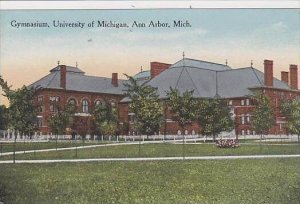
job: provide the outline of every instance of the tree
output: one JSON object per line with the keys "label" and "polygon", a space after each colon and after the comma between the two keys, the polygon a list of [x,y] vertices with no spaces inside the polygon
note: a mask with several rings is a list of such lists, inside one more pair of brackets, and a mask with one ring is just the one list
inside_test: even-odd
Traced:
{"label": "tree", "polygon": [[197,119],[202,128],[201,130],[202,134],[207,135],[212,135],[213,137],[213,141],[215,141],[216,136],[222,132],[223,131],[229,131],[233,130],[234,126],[234,123],[231,116],[230,109],[227,105],[227,101],[223,99],[220,99],[215,98],[211,99],[205,99],[198,102],[197,117]]}
{"label": "tree", "polygon": [[[4,93],[3,96],[7,97],[9,101],[8,116],[8,126],[12,129],[18,132],[23,135],[28,135],[31,137],[32,133],[35,131],[36,127],[37,112],[37,108],[34,104],[34,96],[37,90],[34,87],[28,88],[24,86],[13,91],[6,81],[0,75],[0,85]],[[15,155],[17,134],[14,135],[13,161],[15,164]]]}
{"label": "tree", "polygon": [[100,104],[98,104],[96,105],[92,114],[94,123],[96,128],[96,131],[104,135],[114,135],[116,132],[118,128],[118,123],[117,108],[113,104],[108,101],[105,102]]}
{"label": "tree", "polygon": [[138,85],[137,81],[134,78],[127,76],[129,78],[129,82],[125,85],[127,88],[127,95],[131,101],[129,105],[130,110],[135,116],[135,122],[134,127],[140,134],[144,134],[148,136],[158,132],[160,128],[163,117],[163,109],[161,104],[159,100],[159,97],[156,91],[156,89],[145,83]]}
{"label": "tree", "polygon": [[8,108],[5,107],[5,105],[0,105],[0,130],[5,130],[7,129],[8,121]]}
{"label": "tree", "polygon": [[37,108],[34,104],[34,98],[36,90],[35,88],[28,88],[25,86],[15,90],[12,90],[10,86],[6,83],[0,75],[0,85],[5,93],[4,96],[8,98],[10,104],[8,109],[8,113],[9,117],[8,118],[9,126],[13,129],[17,131],[21,134],[29,135],[30,137],[36,128],[36,124]]}
{"label": "tree", "polygon": [[270,99],[264,94],[260,92],[255,92],[253,98],[256,106],[252,113],[252,121],[251,123],[252,129],[256,131],[256,133],[260,134],[260,142],[262,139],[262,135],[267,134],[269,130],[273,125],[275,123],[273,109],[271,105]]}
{"label": "tree", "polygon": [[298,136],[298,143],[300,140],[299,141],[300,133],[300,100],[298,97],[297,99],[293,99],[285,101],[281,104],[281,111],[283,115],[286,119],[286,122],[285,127],[288,133],[293,134],[297,134]]}
{"label": "tree", "polygon": [[185,91],[181,96],[177,89],[174,89],[170,88],[170,92],[168,92],[168,96],[169,100],[168,101],[168,105],[171,109],[171,110],[174,115],[172,116],[173,120],[177,121],[182,131],[183,136],[184,135],[184,131],[187,125],[190,125],[192,122],[196,117],[197,102],[196,101],[193,97],[193,91]]}
{"label": "tree", "polygon": [[70,125],[75,108],[76,107],[72,104],[68,104],[66,107],[62,108],[61,108],[57,102],[53,102],[54,107],[55,105],[55,109],[57,112],[51,117],[50,117],[48,121],[50,129],[51,129],[53,134],[55,134],[56,138],[56,148],[57,150],[57,145],[58,135],[61,135],[65,133],[67,127]]}
{"label": "tree", "polygon": [[76,133],[80,135],[83,142],[85,140],[86,136],[86,135],[90,133],[90,129],[91,125],[90,117],[84,116],[74,116],[73,122],[72,125],[72,130],[76,131]]}
{"label": "tree", "polygon": [[170,88],[170,92],[167,93],[169,99],[168,102],[168,106],[170,107],[173,114],[173,120],[178,122],[179,125],[181,129],[181,132],[183,136],[183,158],[185,155],[185,149],[184,145],[185,141],[185,135],[184,137],[185,132],[185,128],[192,123],[192,122],[196,117],[196,113],[197,105],[196,101],[193,97],[193,91],[186,91],[181,95],[177,89],[174,89]]}

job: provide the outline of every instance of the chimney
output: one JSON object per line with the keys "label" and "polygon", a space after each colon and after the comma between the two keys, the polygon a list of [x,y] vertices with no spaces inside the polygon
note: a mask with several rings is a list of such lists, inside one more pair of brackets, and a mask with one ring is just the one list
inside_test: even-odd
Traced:
{"label": "chimney", "polygon": [[289,84],[289,72],[283,71],[281,73],[281,81],[285,82],[288,86]]}
{"label": "chimney", "polygon": [[273,61],[271,60],[264,60],[264,82],[265,86],[273,86]]}
{"label": "chimney", "polygon": [[298,69],[297,65],[295,65],[291,64],[290,67],[290,87],[293,89],[298,89]]}
{"label": "chimney", "polygon": [[113,86],[118,87],[118,73],[112,73],[112,81],[111,82]]}
{"label": "chimney", "polygon": [[66,65],[59,65],[60,67],[60,87],[64,89],[66,89]]}
{"label": "chimney", "polygon": [[150,65],[150,70],[151,78],[153,78],[158,75],[165,70],[171,66],[171,64],[162,63],[158,62],[151,62]]}

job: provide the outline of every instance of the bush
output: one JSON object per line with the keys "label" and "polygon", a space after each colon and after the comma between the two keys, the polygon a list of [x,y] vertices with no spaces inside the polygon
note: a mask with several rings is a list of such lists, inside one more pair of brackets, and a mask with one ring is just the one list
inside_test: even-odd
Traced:
{"label": "bush", "polygon": [[221,139],[216,141],[216,146],[220,148],[235,148],[239,147],[239,141],[236,139]]}

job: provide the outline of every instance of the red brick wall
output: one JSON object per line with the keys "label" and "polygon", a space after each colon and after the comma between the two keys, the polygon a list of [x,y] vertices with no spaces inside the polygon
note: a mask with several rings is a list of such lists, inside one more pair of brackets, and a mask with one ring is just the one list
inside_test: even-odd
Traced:
{"label": "red brick wall", "polygon": [[151,62],[150,65],[150,70],[151,78],[152,78],[158,75],[165,70],[171,66],[171,64],[162,63],[158,62]]}
{"label": "red brick wall", "polygon": [[[236,134],[241,135],[244,130],[244,134],[247,134],[249,129],[251,135],[253,131],[251,127],[251,122],[252,118],[251,114],[255,107],[253,100],[249,97],[249,105],[247,105],[246,100],[248,98],[236,98],[232,99],[227,99],[232,101],[231,107],[234,108],[235,120],[235,128]],[[280,112],[280,106],[282,99],[290,99],[300,95],[300,93],[270,88],[271,89],[265,89],[265,94],[270,97],[272,105],[274,109],[275,113],[274,118],[278,121],[282,121],[283,119]],[[170,120],[166,120],[168,122],[163,122],[160,129],[160,133],[163,134],[166,130],[166,134],[177,134],[177,132],[180,128],[177,122]],[[123,122],[125,121],[128,122],[128,104],[119,104],[119,111],[120,121]],[[284,134],[286,130],[279,128],[279,124],[277,123],[270,129],[269,134]],[[200,133],[201,128],[196,121],[186,128],[190,135],[193,129],[196,133]],[[166,118],[171,120],[172,116],[171,111],[167,107],[165,111],[166,115]],[[250,122],[247,121],[248,113],[250,116]],[[244,116],[244,124],[242,124],[242,116]],[[241,104],[241,100],[244,100],[244,105]],[[131,125],[130,131],[132,132],[132,124]],[[126,132],[122,134],[127,134]]]}
{"label": "red brick wall", "polygon": [[272,87],[273,85],[273,61],[271,60],[264,60],[264,80],[265,86],[269,86]]}
{"label": "red brick wall", "polygon": [[64,89],[66,88],[66,65],[60,65],[60,87]]}
{"label": "red brick wall", "polygon": [[118,73],[112,73],[112,83],[116,88],[118,85]]}
{"label": "red brick wall", "polygon": [[[89,103],[89,112],[91,112],[94,106],[94,102],[99,99],[100,100],[108,101],[109,100],[114,100],[117,106],[122,97],[123,98],[125,97],[121,95],[104,94],[96,93],[77,92],[75,91],[58,90],[50,89],[43,89],[37,93],[37,96],[35,100],[36,104],[44,106],[44,110],[43,112],[38,114],[38,115],[43,116],[43,127],[39,128],[41,129],[39,130],[45,134],[49,133],[51,131],[48,127],[48,120],[51,115],[55,113],[54,112],[50,112],[50,107],[51,103],[49,99],[52,96],[60,97],[59,104],[62,107],[64,107],[70,99],[75,99],[76,103],[76,112],[82,113],[82,100],[87,99]],[[43,96],[43,102],[38,102],[37,99],[38,96]]]}
{"label": "red brick wall", "polygon": [[289,84],[289,72],[282,71],[281,74],[281,81],[285,82],[288,86]]}
{"label": "red brick wall", "polygon": [[298,69],[297,65],[290,65],[290,85],[292,89],[298,89]]}

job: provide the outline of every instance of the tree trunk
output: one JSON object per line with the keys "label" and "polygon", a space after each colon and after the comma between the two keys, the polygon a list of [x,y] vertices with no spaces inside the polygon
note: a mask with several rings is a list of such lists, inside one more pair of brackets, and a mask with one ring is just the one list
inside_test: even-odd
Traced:
{"label": "tree trunk", "polygon": [[16,153],[16,140],[17,136],[14,132],[15,136],[14,134],[14,139],[13,152],[13,162],[15,165],[16,156],[15,151]]}
{"label": "tree trunk", "polygon": [[56,151],[58,147],[57,148],[58,142],[58,135],[56,133]]}
{"label": "tree trunk", "polygon": [[213,134],[213,143],[215,143],[216,136],[217,135]]}
{"label": "tree trunk", "polygon": [[185,159],[185,132],[183,127],[182,130],[183,128],[182,135],[183,137],[182,142],[183,140],[182,145],[183,145],[182,148],[183,159]]}

